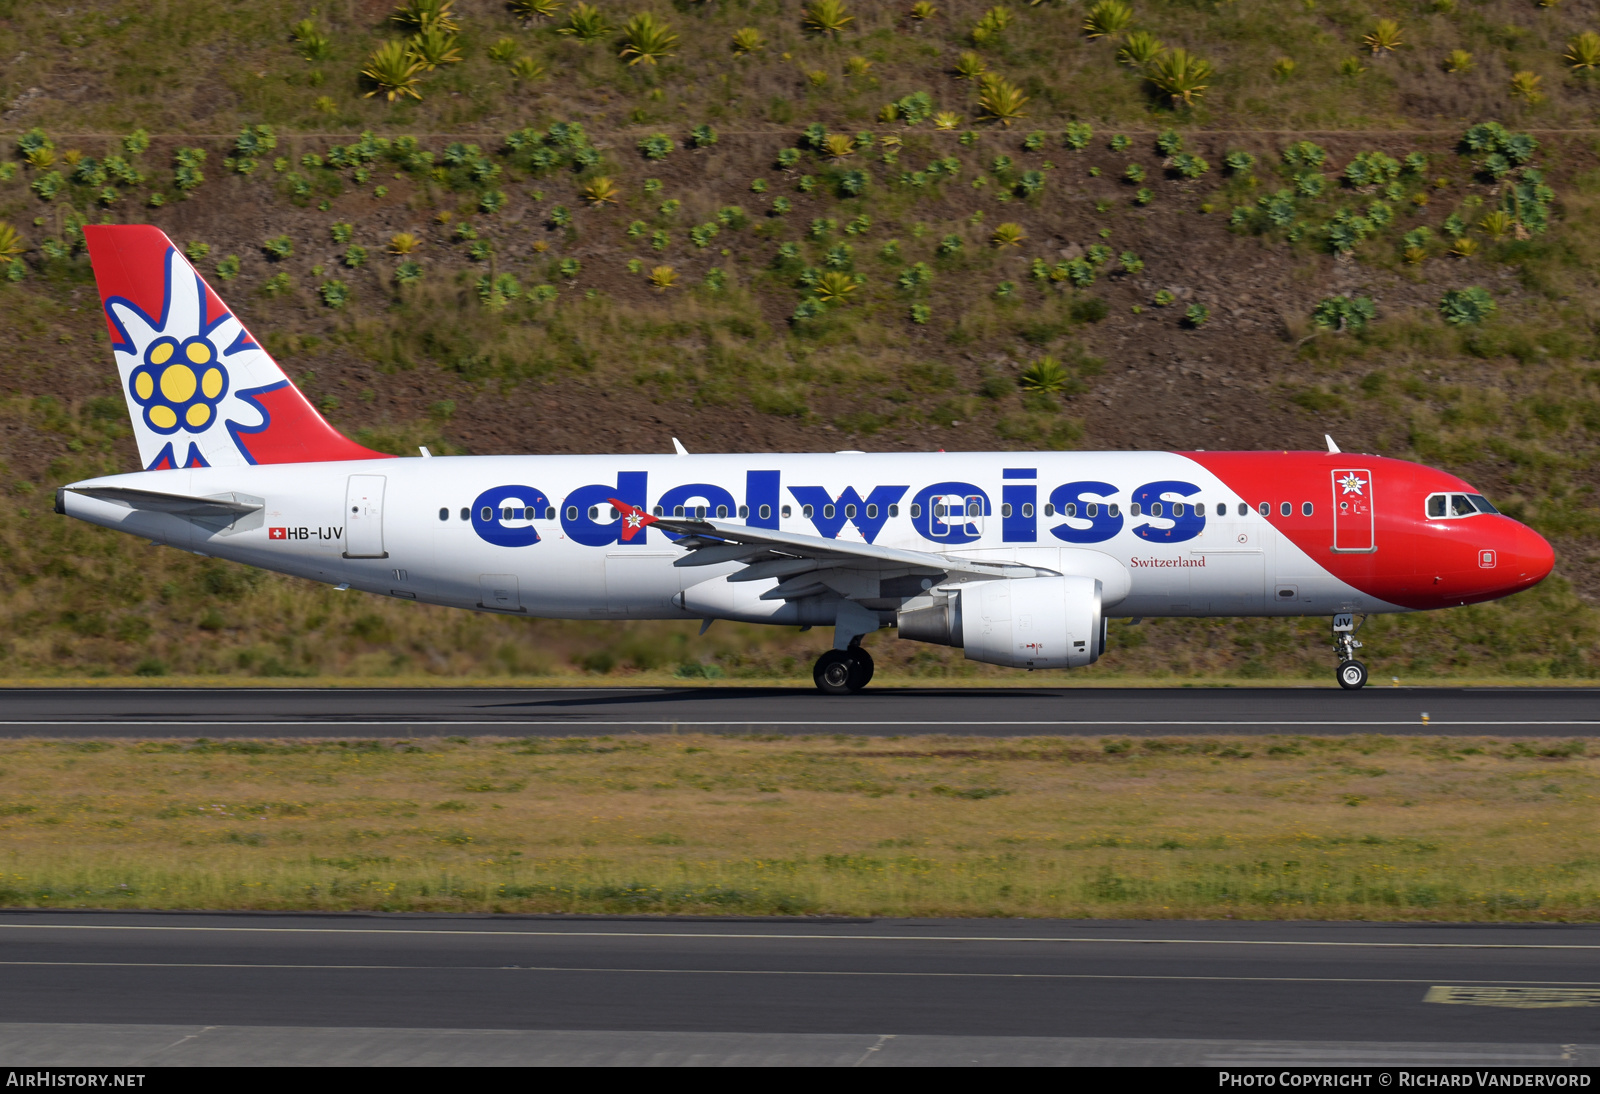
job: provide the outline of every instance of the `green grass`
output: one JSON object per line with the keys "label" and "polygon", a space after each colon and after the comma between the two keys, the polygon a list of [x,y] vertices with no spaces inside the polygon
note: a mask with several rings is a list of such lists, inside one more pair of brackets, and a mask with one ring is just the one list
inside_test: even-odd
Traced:
{"label": "green grass", "polygon": [[626,913],[915,915],[1540,921],[1592,921],[1600,916],[1600,863],[1593,853],[1597,762],[1583,740],[1356,737],[970,739],[689,735],[548,740],[0,742],[6,789],[0,800],[0,906],[51,907]]}

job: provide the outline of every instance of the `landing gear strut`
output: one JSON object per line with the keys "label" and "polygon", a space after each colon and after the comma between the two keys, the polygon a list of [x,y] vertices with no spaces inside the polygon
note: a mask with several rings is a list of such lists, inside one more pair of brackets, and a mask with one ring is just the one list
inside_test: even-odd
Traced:
{"label": "landing gear strut", "polygon": [[1355,651],[1364,645],[1353,636],[1360,625],[1353,623],[1353,614],[1340,614],[1333,617],[1334,644],[1339,658],[1336,678],[1341,688],[1348,690],[1359,690],[1366,684],[1368,677],[1367,667],[1355,657]]}
{"label": "landing gear strut", "polygon": [[864,648],[853,645],[845,650],[831,649],[824,652],[818,659],[814,667],[813,676],[817,688],[826,694],[840,695],[854,693],[865,687],[871,680],[875,667],[872,657]]}

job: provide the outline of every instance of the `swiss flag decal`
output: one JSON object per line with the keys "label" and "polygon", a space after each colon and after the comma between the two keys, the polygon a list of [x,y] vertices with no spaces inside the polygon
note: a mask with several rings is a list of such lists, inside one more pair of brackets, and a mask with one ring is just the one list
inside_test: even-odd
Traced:
{"label": "swiss flag decal", "polygon": [[286,540],[286,528],[282,527],[271,527],[269,530],[269,540]]}

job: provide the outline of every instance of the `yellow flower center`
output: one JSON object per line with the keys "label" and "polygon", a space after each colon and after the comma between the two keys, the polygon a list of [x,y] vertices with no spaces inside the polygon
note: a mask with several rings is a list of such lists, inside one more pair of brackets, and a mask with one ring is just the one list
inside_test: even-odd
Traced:
{"label": "yellow flower center", "polygon": [[175,403],[183,403],[191,398],[197,388],[197,379],[193,370],[184,365],[178,364],[168,368],[163,372],[160,383],[162,395],[168,400]]}

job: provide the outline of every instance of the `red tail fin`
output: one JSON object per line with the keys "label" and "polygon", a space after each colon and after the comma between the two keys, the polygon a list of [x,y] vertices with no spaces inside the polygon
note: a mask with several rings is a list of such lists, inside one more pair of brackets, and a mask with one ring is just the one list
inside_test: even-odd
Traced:
{"label": "red tail fin", "polygon": [[369,459],[386,457],[346,438],[328,424],[161,231],[148,225],[84,226],[85,235],[143,465],[148,469]]}

